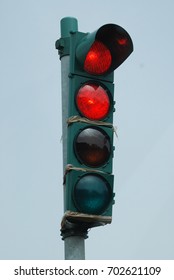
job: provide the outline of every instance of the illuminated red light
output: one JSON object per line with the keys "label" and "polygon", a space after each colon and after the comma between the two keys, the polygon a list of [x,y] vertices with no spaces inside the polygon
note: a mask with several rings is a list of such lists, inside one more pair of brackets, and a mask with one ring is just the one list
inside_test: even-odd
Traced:
{"label": "illuminated red light", "polygon": [[78,109],[83,116],[89,119],[94,120],[100,120],[104,119],[108,115],[110,107],[110,100],[107,91],[101,86],[97,84],[89,83],[84,85],[79,89],[79,90],[76,96],[76,102]]}
{"label": "illuminated red light", "polygon": [[92,45],[89,51],[86,56],[86,58],[84,64],[84,70],[89,73],[93,75],[101,75],[108,71],[111,65],[112,59],[110,51],[103,43],[99,41],[95,41]]}

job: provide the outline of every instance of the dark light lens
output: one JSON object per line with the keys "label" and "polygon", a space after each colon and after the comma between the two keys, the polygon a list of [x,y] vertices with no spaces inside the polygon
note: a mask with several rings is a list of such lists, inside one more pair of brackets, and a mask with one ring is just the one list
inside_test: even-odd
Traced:
{"label": "dark light lens", "polygon": [[86,128],[80,132],[75,140],[75,151],[80,161],[86,165],[92,167],[98,167],[104,165],[108,160],[110,156],[111,150],[111,146],[109,138],[109,136],[102,130],[95,129],[91,127],[87,128]]}
{"label": "dark light lens", "polygon": [[76,206],[81,213],[94,214],[99,215],[103,213],[108,207],[112,198],[112,195],[110,187],[106,180],[103,177],[98,175],[89,174],[80,178],[76,185],[74,189],[74,199]]}

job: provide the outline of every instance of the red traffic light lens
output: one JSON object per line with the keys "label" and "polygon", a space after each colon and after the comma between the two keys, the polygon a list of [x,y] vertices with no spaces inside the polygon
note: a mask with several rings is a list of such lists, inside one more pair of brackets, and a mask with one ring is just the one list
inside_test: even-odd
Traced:
{"label": "red traffic light lens", "polygon": [[112,199],[112,194],[110,186],[106,180],[101,176],[97,175],[89,174],[80,178],[76,185],[75,184],[74,193],[74,199],[76,206],[81,213],[94,214],[99,215],[103,213],[108,207]]}
{"label": "red traffic light lens", "polygon": [[101,75],[107,72],[109,69],[111,65],[112,59],[110,51],[103,43],[99,41],[95,41],[92,45],[87,54],[84,63],[84,70],[89,73],[93,75]]}
{"label": "red traffic light lens", "polygon": [[95,129],[91,127],[90,127],[83,129],[77,136],[74,143],[75,147],[75,151],[77,156],[82,163],[88,166],[93,167],[98,167],[104,165],[109,159],[111,151],[111,146],[109,137],[103,130]]}
{"label": "red traffic light lens", "polygon": [[110,100],[107,91],[101,86],[97,84],[92,83],[88,83],[88,84],[83,85],[79,90],[76,96],[76,104],[81,114],[85,117],[92,120],[101,120],[105,118],[108,115],[110,107]]}

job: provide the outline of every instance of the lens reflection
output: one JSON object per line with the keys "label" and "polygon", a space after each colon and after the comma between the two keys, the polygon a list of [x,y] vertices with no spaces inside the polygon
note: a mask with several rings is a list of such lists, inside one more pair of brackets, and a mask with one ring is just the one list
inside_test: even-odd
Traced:
{"label": "lens reflection", "polygon": [[109,137],[103,130],[100,130],[92,128],[87,128],[85,129],[79,133],[75,141],[75,150],[78,157],[84,164],[92,167],[96,167],[104,165],[108,160],[110,155],[111,149]]}

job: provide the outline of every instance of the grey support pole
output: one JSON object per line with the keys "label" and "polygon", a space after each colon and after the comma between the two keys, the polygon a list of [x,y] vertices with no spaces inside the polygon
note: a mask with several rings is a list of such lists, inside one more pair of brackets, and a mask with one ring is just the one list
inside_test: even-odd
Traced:
{"label": "grey support pole", "polygon": [[[61,39],[56,42],[56,47],[59,51],[59,55],[62,51],[63,55],[60,55],[61,59],[61,75],[62,97],[62,127],[63,149],[63,171],[68,163],[67,162],[67,125],[68,111],[69,89],[69,66],[70,62],[69,45],[70,33],[78,31],[78,23],[76,18],[66,17],[61,20]],[[84,240],[86,235],[85,231],[79,230],[79,227],[67,222],[68,224],[64,230],[61,229],[61,234],[63,238],[64,242],[65,256],[65,260],[85,260],[85,247]]]}

